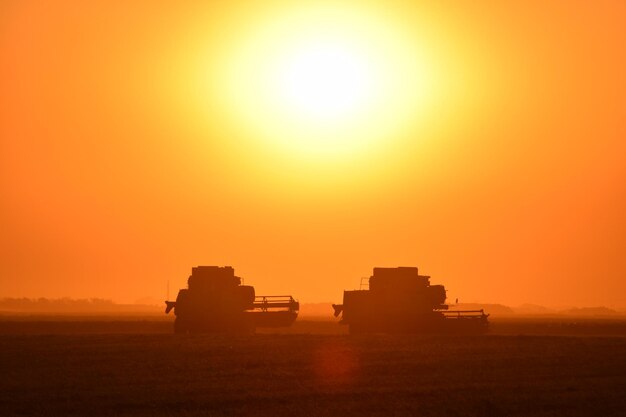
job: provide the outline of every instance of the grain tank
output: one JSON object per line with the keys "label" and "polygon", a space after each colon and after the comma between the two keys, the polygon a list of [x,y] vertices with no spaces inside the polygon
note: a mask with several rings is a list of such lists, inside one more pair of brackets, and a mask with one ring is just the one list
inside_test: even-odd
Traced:
{"label": "grain tank", "polygon": [[373,268],[373,275],[367,279],[367,289],[344,291],[343,304],[333,305],[335,317],[341,316],[340,323],[349,326],[350,333],[398,332],[415,333],[481,333],[487,330],[489,316],[482,310],[450,310],[446,303],[446,291],[444,285],[431,285],[429,276],[419,275],[417,267],[378,268]]}
{"label": "grain tank", "polygon": [[175,318],[174,327],[175,333],[196,333],[200,332],[221,333],[253,333],[257,327],[275,327],[290,326],[298,316],[299,303],[290,296],[256,296],[254,287],[242,284],[241,278],[235,275],[234,269],[230,266],[198,266],[192,268],[192,273],[188,280],[188,288],[179,290],[176,301],[166,301],[166,314],[174,309]]}

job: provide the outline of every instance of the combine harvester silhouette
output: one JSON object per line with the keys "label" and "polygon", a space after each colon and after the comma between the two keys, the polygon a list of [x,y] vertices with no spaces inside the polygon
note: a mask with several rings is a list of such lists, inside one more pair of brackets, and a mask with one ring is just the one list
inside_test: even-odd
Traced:
{"label": "combine harvester silhouette", "polygon": [[444,285],[430,285],[430,276],[418,275],[418,267],[399,267],[395,268],[374,268],[372,277],[361,279],[361,289],[366,279],[368,289],[344,291],[343,304],[333,305],[335,318],[341,316],[340,324],[348,325],[351,334],[386,332],[387,333],[423,333],[480,334],[486,332],[488,327],[488,315],[482,310],[449,310],[449,306],[445,304],[446,292]]}
{"label": "combine harvester silhouette", "polygon": [[254,287],[247,285],[241,285],[241,278],[236,276],[231,266],[198,266],[192,268],[192,273],[188,280],[188,288],[179,290],[176,301],[166,301],[166,315],[173,309],[176,316],[174,323],[174,333],[254,333],[257,327],[280,327],[289,326],[298,318],[299,304],[291,295],[281,296],[256,296]]}

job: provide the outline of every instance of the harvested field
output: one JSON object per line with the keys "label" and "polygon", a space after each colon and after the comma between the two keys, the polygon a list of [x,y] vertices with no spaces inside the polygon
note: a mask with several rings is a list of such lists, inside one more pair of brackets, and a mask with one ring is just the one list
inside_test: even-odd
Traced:
{"label": "harvested field", "polygon": [[[141,416],[302,415],[327,416],[400,415],[440,416],[621,416],[626,415],[626,337],[495,335],[477,337],[374,335],[357,337],[332,333],[346,330],[332,322],[301,321],[287,334],[259,334],[252,336],[215,336],[205,335],[175,336],[168,333],[171,323],[161,320],[9,320],[5,317],[0,324],[0,368],[4,371],[0,384],[0,415]],[[514,324],[500,323],[501,331],[515,332]],[[609,333],[619,333],[619,327],[614,322]],[[21,323],[26,332],[17,332],[15,323]]]}

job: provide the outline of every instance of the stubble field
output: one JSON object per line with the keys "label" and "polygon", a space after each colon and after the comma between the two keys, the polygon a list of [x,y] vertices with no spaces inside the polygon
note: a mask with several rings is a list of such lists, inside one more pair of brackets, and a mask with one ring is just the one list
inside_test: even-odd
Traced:
{"label": "stubble field", "polygon": [[[283,334],[263,333],[251,336],[169,335],[171,323],[163,320],[26,319],[0,319],[0,415],[137,416],[215,416],[230,415],[291,416],[505,416],[626,416],[626,323],[593,321],[568,323],[515,321],[494,322],[493,334],[473,337],[384,335],[348,336],[343,328],[329,321],[303,321]],[[602,336],[589,330],[600,328]]]}

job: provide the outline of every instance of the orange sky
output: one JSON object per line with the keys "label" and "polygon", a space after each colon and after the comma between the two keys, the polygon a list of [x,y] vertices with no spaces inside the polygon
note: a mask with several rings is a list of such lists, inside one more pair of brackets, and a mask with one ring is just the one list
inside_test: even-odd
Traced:
{"label": "orange sky", "polygon": [[[292,293],[302,301],[341,301],[342,289],[351,289],[376,266],[416,265],[436,283],[445,283],[453,300],[517,304],[626,306],[626,27],[626,5],[623,1],[485,3],[473,1],[417,5],[413,2],[343,2],[339,12],[333,2],[175,2],[71,1],[45,2],[4,0],[0,6],[0,296],[101,297],[127,302],[146,296],[164,299],[167,279],[173,289],[183,286],[192,266],[202,264],[230,265],[262,294]],[[278,109],[266,109],[252,92],[255,70],[265,65],[264,54],[284,47],[261,35],[265,27],[281,27],[296,15],[314,36],[340,28],[346,39],[367,39],[365,50],[402,51],[387,76],[408,87],[416,79],[428,94],[391,101],[372,104],[372,113],[336,136],[298,125]],[[403,65],[414,55],[428,71],[418,74]],[[236,61],[246,48],[256,51],[258,61]],[[240,89],[231,91],[226,76]],[[290,38],[289,25],[285,31],[280,39]]]}

